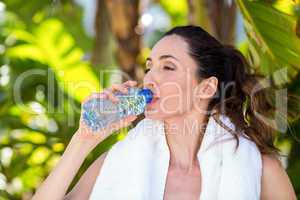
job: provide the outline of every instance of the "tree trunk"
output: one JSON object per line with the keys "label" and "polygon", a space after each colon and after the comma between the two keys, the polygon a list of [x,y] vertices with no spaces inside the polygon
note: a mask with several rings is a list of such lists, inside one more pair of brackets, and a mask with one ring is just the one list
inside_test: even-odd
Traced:
{"label": "tree trunk", "polygon": [[210,33],[212,33],[212,25],[209,19],[208,20],[208,15],[207,4],[205,0],[188,0],[189,12],[189,23],[195,25],[199,25],[204,29]]}
{"label": "tree trunk", "polygon": [[95,32],[96,32],[95,36],[94,47],[91,56],[91,62],[94,67],[99,71],[100,70],[99,65],[100,64],[105,67],[106,67],[112,64],[111,48],[109,48],[110,46],[110,33],[111,35],[109,23],[107,19],[108,17],[108,12],[104,1],[102,0],[98,0],[97,3],[97,7],[95,19]]}
{"label": "tree trunk", "polygon": [[224,44],[234,44],[235,38],[235,33],[236,11],[236,5],[233,0],[232,3],[228,3],[228,1],[222,0],[189,0],[190,15],[189,18],[191,24],[199,25],[205,29],[214,36],[220,41]]}
{"label": "tree trunk", "polygon": [[116,54],[116,58],[121,70],[127,75],[122,77],[122,81],[130,79],[141,81],[141,77],[138,77],[137,72],[138,65],[137,62],[137,58],[140,51],[140,37],[137,33],[138,18],[139,18],[138,0],[106,0],[106,4],[109,12],[109,17],[111,26],[111,30],[117,44]]}

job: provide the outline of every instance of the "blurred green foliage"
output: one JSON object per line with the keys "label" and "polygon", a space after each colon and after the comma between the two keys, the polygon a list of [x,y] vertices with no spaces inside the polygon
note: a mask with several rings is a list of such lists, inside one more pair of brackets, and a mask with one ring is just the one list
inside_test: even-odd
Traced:
{"label": "blurred green foliage", "polygon": [[[299,17],[294,12],[293,6],[298,5],[292,1],[286,1],[282,3],[283,1],[276,2],[273,4],[261,2],[251,2],[247,0],[238,0],[237,2],[245,19],[244,24],[249,41],[249,50],[252,56],[250,60],[251,62],[252,68],[256,69],[256,73],[262,74],[266,76],[271,75],[273,80],[276,85],[282,85],[291,82],[297,74],[300,68],[300,39],[295,28]],[[282,70],[285,67],[286,71]]]}
{"label": "blurred green foliage", "polygon": [[172,26],[175,26],[184,25],[188,23],[188,4],[186,0],[179,0],[175,1],[171,0],[161,0],[160,3],[160,4],[164,10],[168,13],[172,20]]}
{"label": "blurred green foliage", "polygon": [[[8,49],[6,53],[8,57],[12,59],[29,60],[33,60],[50,67],[53,72],[54,72],[60,86],[62,88],[72,96],[80,100],[91,92],[100,89],[99,80],[88,63],[81,61],[84,55],[82,50],[76,45],[73,38],[64,28],[62,23],[56,19],[47,19],[32,29],[32,33],[19,29],[13,30],[10,35],[21,44],[17,45]],[[81,91],[87,89],[85,88],[88,88],[92,91]],[[82,86],[84,83],[84,89]],[[87,87],[88,83],[89,87]]]}
{"label": "blurred green foliage", "polygon": [[[52,7],[52,2],[34,1],[27,4],[21,1],[8,1],[4,20],[0,25],[0,114],[0,199],[29,199],[37,186],[47,175],[57,162],[73,134],[77,130],[80,113],[80,101],[89,94],[102,89],[101,83],[98,77],[98,73],[88,62],[83,60],[84,54],[84,48],[90,48],[91,40],[85,35],[79,22],[74,25],[74,18],[80,19],[77,13],[82,13],[80,9],[71,3],[63,2],[63,10],[55,10],[55,18],[50,14]],[[73,185],[93,160],[126,134],[126,128],[119,133],[114,134],[102,143],[95,150],[86,160],[75,179]],[[65,9],[71,9],[77,16],[65,16]]]}

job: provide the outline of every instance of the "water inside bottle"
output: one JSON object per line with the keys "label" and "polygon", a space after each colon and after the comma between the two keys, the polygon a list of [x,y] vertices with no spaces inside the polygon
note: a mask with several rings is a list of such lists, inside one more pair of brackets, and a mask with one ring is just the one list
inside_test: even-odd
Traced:
{"label": "water inside bottle", "polygon": [[107,99],[99,98],[92,99],[87,102],[83,105],[83,119],[87,126],[89,126],[94,132],[105,127],[109,124],[117,121],[129,115],[138,115],[144,112],[146,104],[150,102],[152,98],[152,93],[148,90],[143,90],[143,92],[141,88],[128,88],[128,95],[120,92],[116,92],[113,94],[119,98],[119,102],[114,103]]}

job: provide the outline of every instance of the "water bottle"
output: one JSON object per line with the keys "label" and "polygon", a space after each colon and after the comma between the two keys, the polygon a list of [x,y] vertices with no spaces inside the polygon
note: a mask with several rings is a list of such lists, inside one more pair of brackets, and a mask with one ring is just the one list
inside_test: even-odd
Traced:
{"label": "water bottle", "polygon": [[88,100],[87,102],[83,104],[83,112],[82,116],[83,118],[83,122],[94,132],[99,130],[114,122],[116,122],[125,117],[129,115],[138,115],[144,112],[146,105],[152,101],[153,95],[152,90],[145,88],[141,89],[141,88],[132,87],[128,89],[128,95],[120,92],[116,92],[113,94],[119,98],[119,102],[115,103],[111,102],[111,100],[107,99],[100,98],[96,98]]}

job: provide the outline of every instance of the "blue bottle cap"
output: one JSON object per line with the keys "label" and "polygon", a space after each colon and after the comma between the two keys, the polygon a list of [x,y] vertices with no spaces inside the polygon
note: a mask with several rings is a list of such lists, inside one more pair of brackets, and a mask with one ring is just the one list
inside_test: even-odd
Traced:
{"label": "blue bottle cap", "polygon": [[146,101],[146,103],[150,103],[152,101],[153,95],[152,91],[150,89],[146,88],[142,89],[138,92],[139,95],[143,95],[145,97]]}

